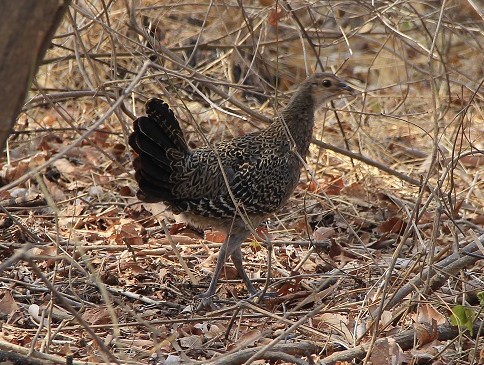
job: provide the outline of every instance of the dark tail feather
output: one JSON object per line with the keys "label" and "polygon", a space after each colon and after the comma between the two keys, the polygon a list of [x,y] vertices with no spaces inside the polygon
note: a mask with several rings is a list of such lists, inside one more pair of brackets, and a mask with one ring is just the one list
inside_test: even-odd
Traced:
{"label": "dark tail feather", "polygon": [[148,116],[142,116],[135,120],[134,125],[134,132],[131,134],[129,142],[132,148],[139,153],[138,147],[142,147],[143,142],[138,143],[137,138],[141,134],[152,141],[165,151],[169,149],[173,148],[183,153],[188,153],[189,150],[184,138],[183,133],[178,122],[169,106],[162,100],[154,98],[147,101],[145,108]]}
{"label": "dark tail feather", "polygon": [[176,166],[181,166],[180,161],[190,152],[186,143],[180,126],[173,113],[165,102],[159,99],[150,99],[146,104],[146,116],[140,117],[133,122],[134,131],[129,137],[129,144],[138,155],[133,163],[136,172],[135,177],[139,187],[138,197],[142,200],[148,202],[168,201],[176,199],[172,192],[173,188],[173,183],[170,178],[176,171]]}
{"label": "dark tail feather", "polygon": [[[161,127],[159,131],[163,131],[168,140],[166,145],[172,147],[181,152],[188,152],[189,150],[183,135],[183,133],[178,122],[169,106],[162,100],[154,98],[147,101],[146,106],[146,113],[151,118]],[[156,134],[157,138],[160,134]]]}

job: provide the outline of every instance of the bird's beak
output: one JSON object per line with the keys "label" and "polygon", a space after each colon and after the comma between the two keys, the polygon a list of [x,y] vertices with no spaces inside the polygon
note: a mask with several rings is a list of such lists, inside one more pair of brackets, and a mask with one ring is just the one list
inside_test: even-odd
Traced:
{"label": "bird's beak", "polygon": [[345,83],[341,82],[339,85],[342,91],[351,95],[353,95],[357,92],[354,89]]}

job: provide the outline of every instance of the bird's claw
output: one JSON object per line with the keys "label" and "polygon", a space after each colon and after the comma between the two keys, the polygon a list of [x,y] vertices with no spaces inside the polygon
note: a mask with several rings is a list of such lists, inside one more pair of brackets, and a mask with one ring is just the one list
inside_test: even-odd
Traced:
{"label": "bird's claw", "polygon": [[207,293],[203,293],[194,297],[197,302],[199,301],[195,308],[195,312],[197,312],[207,310],[215,310],[219,308],[213,303],[213,295],[211,295]]}

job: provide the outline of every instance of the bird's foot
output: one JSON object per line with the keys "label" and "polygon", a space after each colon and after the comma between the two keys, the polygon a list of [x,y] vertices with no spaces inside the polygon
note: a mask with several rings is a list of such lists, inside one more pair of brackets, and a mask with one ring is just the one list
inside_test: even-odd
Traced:
{"label": "bird's foot", "polygon": [[277,296],[277,293],[275,292],[270,292],[256,291],[252,293],[251,292],[247,299],[250,300],[255,301],[253,302],[259,303],[266,300],[269,300]]}
{"label": "bird's foot", "polygon": [[199,295],[196,295],[195,298],[196,302],[200,302],[196,305],[195,309],[195,313],[196,312],[207,310],[215,310],[219,308],[213,303],[213,294],[211,294],[207,292],[206,292]]}
{"label": "bird's foot", "polygon": [[[195,296],[195,300],[197,304],[194,311],[197,312],[202,311],[217,310],[221,308],[214,304],[213,300],[215,296],[208,291],[203,293]],[[269,300],[277,296],[277,292],[264,292],[260,290],[256,290],[252,285],[248,288],[249,294],[246,298],[241,300],[251,301],[257,303],[267,300]]]}

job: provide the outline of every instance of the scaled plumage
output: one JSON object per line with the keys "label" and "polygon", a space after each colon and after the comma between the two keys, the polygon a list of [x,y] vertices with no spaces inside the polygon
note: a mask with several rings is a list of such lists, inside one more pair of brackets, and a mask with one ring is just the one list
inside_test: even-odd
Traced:
{"label": "scaled plumage", "polygon": [[250,226],[257,227],[264,218],[273,213],[287,201],[298,183],[303,160],[307,154],[313,130],[315,109],[344,93],[351,94],[354,90],[334,75],[329,73],[315,73],[300,85],[278,118],[266,129],[237,138],[216,143],[212,146],[189,150],[178,122],[166,103],[159,99],[150,99],[146,104],[146,116],[139,117],[134,123],[134,131],[129,138],[129,143],[138,155],[134,160],[135,178],[139,185],[138,197],[145,202],[165,202],[177,213],[182,213],[190,223],[200,226],[214,226],[227,232],[228,236],[221,249],[214,275],[207,291],[204,295],[208,304],[215,291],[218,277],[227,257],[231,257],[238,272],[252,295],[255,291],[242,265],[241,244],[250,233]]}

